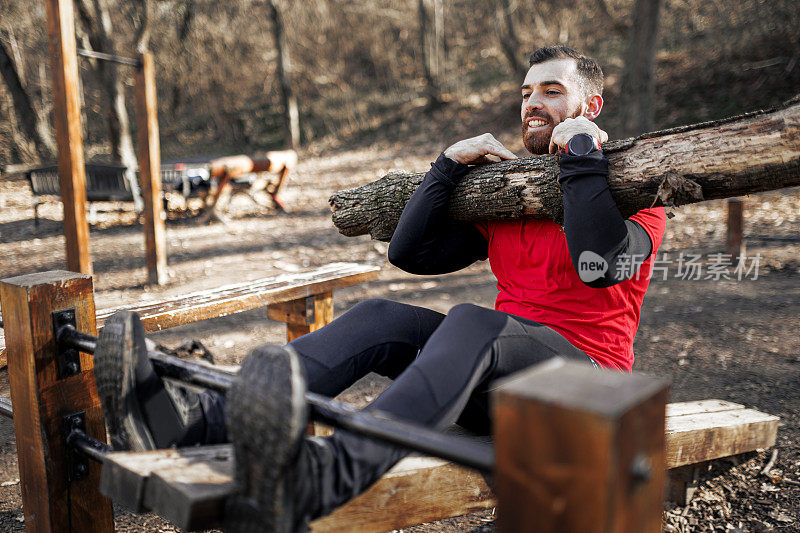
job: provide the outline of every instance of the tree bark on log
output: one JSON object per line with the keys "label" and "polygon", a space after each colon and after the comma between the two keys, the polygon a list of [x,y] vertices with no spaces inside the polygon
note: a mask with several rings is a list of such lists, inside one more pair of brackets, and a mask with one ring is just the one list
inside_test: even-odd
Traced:
{"label": "tree bark on log", "polygon": [[[623,216],[628,217],[642,209],[657,206],[670,207],[800,185],[800,95],[777,109],[755,112],[726,119],[659,131],[620,141],[606,143],[603,148],[609,159],[609,188]],[[452,194],[449,209],[451,217],[458,220],[516,219],[526,216],[550,219],[560,224],[563,220],[562,192],[557,182],[559,168],[555,155],[541,155],[482,166],[470,171]],[[333,194],[329,200],[334,225],[345,236],[369,234],[376,240],[390,240],[404,206],[423,178],[424,173],[392,172],[373,183]]]}

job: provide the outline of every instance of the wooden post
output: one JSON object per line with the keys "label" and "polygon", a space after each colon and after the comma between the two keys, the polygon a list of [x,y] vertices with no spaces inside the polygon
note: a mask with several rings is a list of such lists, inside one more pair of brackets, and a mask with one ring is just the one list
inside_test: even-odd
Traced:
{"label": "wooden post", "polygon": [[[333,320],[334,309],[332,291],[322,293],[282,303],[268,305],[268,318],[287,323],[287,343],[301,336],[321,328]],[[324,436],[332,434],[334,429],[316,422],[310,422],[307,432],[309,435]]]}
{"label": "wooden post", "polygon": [[331,291],[277,304],[269,304],[268,309],[268,318],[287,323],[287,343],[303,335],[316,330],[331,322],[333,318],[333,295]]}
{"label": "wooden post", "polygon": [[499,383],[494,398],[494,432],[496,456],[496,494],[499,502],[497,528],[499,532],[529,531],[569,533],[622,532],[639,533],[660,532],[664,483],[665,408],[668,388],[664,380],[640,375],[594,369],[591,365],[565,361],[559,358],[509,377]]}
{"label": "wooden post", "polygon": [[92,269],[89,247],[89,230],[86,218],[86,182],[80,116],[76,46],[72,0],[46,0],[47,26],[51,64],[55,122],[57,140],[60,187],[64,216],[64,232],[66,244],[67,269],[91,275]]}
{"label": "wooden post", "polygon": [[726,253],[730,255],[732,264],[738,264],[741,257],[745,255],[745,244],[743,238],[743,201],[738,198],[730,198],[727,202],[727,228]]}
{"label": "wooden post", "polygon": [[163,208],[161,199],[160,154],[159,134],[157,114],[157,100],[154,71],[154,62],[152,53],[148,51],[139,56],[141,63],[135,74],[135,106],[137,126],[137,147],[139,162],[141,188],[144,201],[146,260],[148,272],[148,282],[156,284],[164,284],[167,280],[166,240]]}
{"label": "wooden post", "polygon": [[64,416],[81,411],[85,414],[86,433],[105,443],[106,437],[101,408],[94,381],[93,358],[81,352],[77,374],[61,378],[54,334],[52,311],[74,309],[76,326],[79,331],[96,334],[92,280],[91,276],[61,271],[56,271],[9,278],[0,281],[0,300],[4,322],[18,459],[26,530],[30,532],[70,531],[75,532],[111,532],[114,528],[111,502],[100,494],[98,488],[101,466],[89,460],[87,476],[69,481],[68,456],[63,430]]}

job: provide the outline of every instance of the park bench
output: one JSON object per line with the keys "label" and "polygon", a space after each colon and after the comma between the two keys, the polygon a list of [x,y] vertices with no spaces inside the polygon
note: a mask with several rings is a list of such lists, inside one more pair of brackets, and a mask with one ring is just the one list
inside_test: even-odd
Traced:
{"label": "park bench", "polygon": [[[200,530],[216,526],[222,521],[225,500],[234,490],[232,447],[228,445],[139,452],[115,452],[104,462],[100,490],[113,500],[136,512],[153,511],[185,530]],[[403,460],[366,492],[330,515],[311,524],[313,532],[364,531],[376,532],[390,530],[493,507],[496,501],[483,477],[475,472],[444,460],[426,457],[412,456]],[[719,399],[667,404],[665,469],[672,470],[772,446],[776,438],[778,418]],[[673,474],[669,480],[671,486],[684,479]]]}
{"label": "park bench", "polygon": [[[267,306],[269,318],[287,323],[287,339],[291,340],[321,326],[333,319],[333,291],[339,289],[377,279],[379,267],[352,263],[333,263],[309,272],[284,274],[197,292],[182,296],[156,301],[99,310],[96,315],[97,329],[101,329],[106,319],[121,308],[133,310],[140,314],[145,331],[152,332],[206,319],[219,317]],[[0,332],[0,367],[6,365],[5,330]]]}
{"label": "park bench", "polygon": [[[86,163],[86,199],[93,210],[93,202],[133,202],[133,197],[129,183],[125,177],[126,167],[117,163]],[[178,193],[185,198],[206,195],[209,188],[207,164],[166,163],[161,166],[162,190],[164,194]],[[34,223],[38,228],[39,222],[38,210],[44,199],[60,197],[60,184],[57,164],[52,164],[26,170],[25,175],[29,183],[33,197]]]}

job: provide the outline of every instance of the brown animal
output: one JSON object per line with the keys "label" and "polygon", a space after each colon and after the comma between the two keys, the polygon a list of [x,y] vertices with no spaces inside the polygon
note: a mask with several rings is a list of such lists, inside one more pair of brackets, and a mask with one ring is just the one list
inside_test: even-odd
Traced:
{"label": "brown animal", "polygon": [[245,155],[238,155],[219,158],[209,163],[209,171],[210,177],[219,179],[216,191],[212,192],[205,216],[206,220],[219,217],[216,212],[216,206],[226,187],[230,188],[231,180],[249,173],[261,173],[270,172],[279,174],[277,181],[273,182],[265,179],[259,179],[252,185],[248,187],[250,195],[258,191],[263,190],[269,194],[275,207],[281,211],[285,211],[285,206],[278,195],[290,172],[297,164],[297,153],[293,150],[269,151],[263,156],[251,158]]}

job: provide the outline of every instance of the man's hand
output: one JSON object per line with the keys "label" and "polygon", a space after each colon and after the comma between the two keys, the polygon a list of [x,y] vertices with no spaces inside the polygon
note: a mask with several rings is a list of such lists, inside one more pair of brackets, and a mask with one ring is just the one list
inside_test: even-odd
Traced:
{"label": "man's hand", "polygon": [[493,162],[500,160],[517,159],[516,155],[509,150],[504,146],[489,133],[483,135],[460,141],[451,146],[444,151],[444,155],[448,158],[459,163],[466,164],[483,164]]}
{"label": "man's hand", "polygon": [[552,132],[549,148],[549,153],[555,153],[560,149],[564,148],[569,140],[576,135],[583,133],[590,135],[593,139],[601,144],[608,140],[608,136],[606,132],[602,130],[593,122],[582,116],[575,118],[567,118],[556,126]]}

